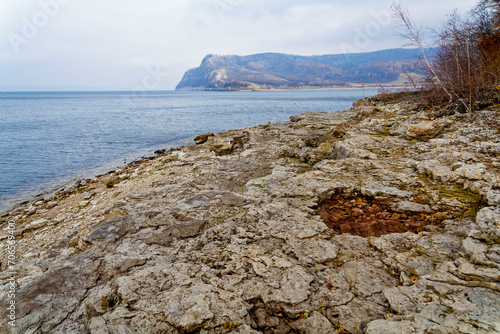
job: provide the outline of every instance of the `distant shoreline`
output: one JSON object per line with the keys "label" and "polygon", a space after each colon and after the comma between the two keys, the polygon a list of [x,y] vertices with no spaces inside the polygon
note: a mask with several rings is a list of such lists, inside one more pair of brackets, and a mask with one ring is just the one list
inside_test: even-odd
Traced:
{"label": "distant shoreline", "polygon": [[[367,89],[377,89],[381,88],[388,89],[409,89],[413,91],[414,87],[410,85],[406,86],[398,85],[393,86],[381,84],[370,84],[363,87],[357,85],[348,87],[343,86],[333,87],[301,87],[279,88],[258,88],[254,89],[230,90],[200,89],[174,89],[148,90],[147,93],[164,92],[208,92],[212,91],[217,92],[229,92],[234,91],[241,92],[264,91],[295,91],[332,90]],[[0,94],[21,93],[123,93],[127,94],[135,92],[131,90],[0,90]]]}
{"label": "distant shoreline", "polygon": [[[299,91],[303,90],[305,91],[320,90],[339,90],[360,89],[358,90],[367,89],[379,89],[382,87],[378,86],[366,86],[364,87],[320,87],[314,88],[316,87],[294,88],[274,88],[266,89],[244,90],[238,90],[241,91],[291,91],[295,90]],[[384,89],[409,89],[414,87],[391,86],[383,86]]]}
{"label": "distant shoreline", "polygon": [[235,92],[274,91],[302,91],[325,90],[339,90],[360,89],[358,90],[367,89],[381,89],[379,88],[388,89],[405,89],[414,90],[414,87],[410,85],[405,86],[399,85],[394,86],[381,84],[374,84],[362,87],[361,85],[357,86],[352,86],[348,87],[344,86],[332,87],[314,87],[310,86],[306,87],[275,88],[266,88],[244,89],[187,89],[183,89],[175,90],[179,92],[184,91],[191,91],[219,92]]}

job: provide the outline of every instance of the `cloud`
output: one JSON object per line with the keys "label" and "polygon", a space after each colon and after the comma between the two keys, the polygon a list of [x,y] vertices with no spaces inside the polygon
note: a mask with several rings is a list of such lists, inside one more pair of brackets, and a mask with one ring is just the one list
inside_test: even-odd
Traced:
{"label": "cloud", "polygon": [[[187,68],[197,66],[205,54],[249,54],[261,52],[278,52],[302,54],[319,54],[345,52],[350,49],[360,52],[402,46],[402,41],[395,35],[392,23],[379,20],[380,15],[387,13],[389,2],[352,0],[348,2],[325,0],[206,0],[109,0],[105,1],[91,0],[1,0],[0,5],[0,72],[0,87],[13,86],[75,86],[117,89],[128,89],[137,85],[153,66],[168,68],[169,78],[162,81],[161,89],[173,89]],[[475,5],[475,0],[440,1],[437,7],[434,0],[400,1],[409,8],[415,20],[434,28],[455,8],[465,12]],[[9,35],[24,38],[16,50]],[[25,36],[31,30],[32,35]]]}

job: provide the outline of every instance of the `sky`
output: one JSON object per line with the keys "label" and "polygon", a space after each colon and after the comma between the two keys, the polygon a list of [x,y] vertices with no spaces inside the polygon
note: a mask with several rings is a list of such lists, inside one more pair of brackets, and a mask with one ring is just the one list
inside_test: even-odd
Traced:
{"label": "sky", "polygon": [[[243,55],[267,52],[275,52],[304,55],[314,55],[372,51],[402,47],[405,43],[396,33],[395,19],[390,15],[390,1],[281,0],[27,0],[0,0],[0,91],[23,90],[173,90],[187,69],[198,66],[206,54],[232,54]],[[456,10],[460,13],[467,13],[479,0],[402,0],[398,2],[409,10],[414,21],[426,27],[437,29],[446,16]],[[429,30],[427,36],[433,35]]]}

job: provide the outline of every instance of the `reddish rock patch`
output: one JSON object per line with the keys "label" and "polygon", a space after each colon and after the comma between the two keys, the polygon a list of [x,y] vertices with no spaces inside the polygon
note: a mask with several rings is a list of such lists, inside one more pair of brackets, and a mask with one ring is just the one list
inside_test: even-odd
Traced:
{"label": "reddish rock patch", "polygon": [[371,236],[377,237],[385,234],[411,232],[417,233],[423,230],[425,226],[432,225],[439,225],[443,220],[443,216],[438,213],[418,213],[407,211],[403,211],[396,209],[387,202],[383,202],[359,195],[339,195],[332,199],[322,201],[319,206],[317,212],[321,217],[325,224],[334,231],[340,234],[345,233],[366,237]]}

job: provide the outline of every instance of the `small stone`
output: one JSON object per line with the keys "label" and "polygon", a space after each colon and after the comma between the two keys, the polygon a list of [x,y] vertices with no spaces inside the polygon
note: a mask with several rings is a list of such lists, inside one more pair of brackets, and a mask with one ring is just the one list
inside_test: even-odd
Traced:
{"label": "small stone", "polygon": [[34,229],[38,229],[45,226],[48,222],[48,220],[46,219],[41,219],[31,222],[30,227]]}
{"label": "small stone", "polygon": [[406,134],[408,139],[428,140],[434,138],[440,134],[443,129],[442,125],[435,121],[426,121],[417,124],[413,124],[408,126]]}
{"label": "small stone", "polygon": [[338,333],[332,326],[328,319],[319,313],[315,311],[311,315],[304,319],[300,319],[292,324],[292,328],[302,334],[314,334],[318,333],[331,334]]}
{"label": "small stone", "polygon": [[160,155],[166,152],[166,150],[164,149],[157,149],[159,150],[155,150],[154,153],[155,154]]}
{"label": "small stone", "polygon": [[296,236],[301,239],[305,239],[313,237],[317,235],[318,233],[317,231],[310,229],[306,229],[302,231]]}
{"label": "small stone", "polygon": [[289,117],[291,122],[298,122],[304,119],[305,117],[302,115],[293,115]]}
{"label": "small stone", "polygon": [[331,159],[336,160],[341,160],[355,156],[354,155],[354,154],[348,145],[345,144],[335,143],[332,146],[331,155]]}
{"label": "small stone", "polygon": [[333,147],[331,143],[325,142],[319,145],[317,149],[319,152],[330,153],[332,151]]}
{"label": "small stone", "polygon": [[477,164],[464,164],[459,168],[455,171],[455,174],[466,179],[471,180],[482,180],[486,172],[486,167],[481,163]]}
{"label": "small stone", "polygon": [[487,190],[486,196],[488,203],[488,205],[492,206],[496,206],[500,205],[500,191],[496,190],[489,190],[488,192]]}
{"label": "small stone", "polygon": [[431,212],[431,209],[429,205],[425,204],[421,204],[413,202],[407,201],[403,201],[398,203],[398,209],[403,211],[420,212]]}
{"label": "small stone", "polygon": [[319,133],[312,133],[304,138],[304,140],[303,140],[306,146],[313,147],[317,147],[321,144],[322,140],[323,134]]}
{"label": "small stone", "polygon": [[197,145],[202,144],[208,141],[208,138],[212,137],[215,135],[211,132],[196,136],[194,140],[195,141]]}

